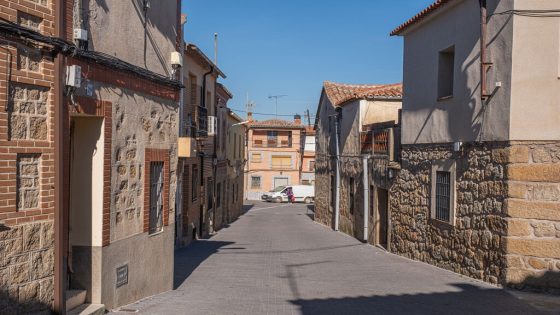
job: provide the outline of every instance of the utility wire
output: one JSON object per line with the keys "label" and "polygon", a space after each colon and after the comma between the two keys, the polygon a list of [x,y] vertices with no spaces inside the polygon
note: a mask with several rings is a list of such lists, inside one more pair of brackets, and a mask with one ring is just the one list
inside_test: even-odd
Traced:
{"label": "utility wire", "polygon": [[560,17],[560,9],[556,9],[552,10],[509,10],[492,14],[488,16],[499,15],[513,15],[529,17]]}

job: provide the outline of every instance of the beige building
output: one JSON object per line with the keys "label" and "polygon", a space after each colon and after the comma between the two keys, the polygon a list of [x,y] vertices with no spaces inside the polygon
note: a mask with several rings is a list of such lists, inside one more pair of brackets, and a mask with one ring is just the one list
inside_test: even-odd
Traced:
{"label": "beige building", "polygon": [[447,1],[439,0],[391,33],[404,37],[404,87],[402,122],[402,170],[391,190],[390,209],[391,230],[389,244],[391,251],[475,278],[498,284],[557,290],[560,286],[560,166],[557,153],[560,148],[560,127],[557,121],[560,113],[559,34],[558,20],[549,16],[548,10],[558,10],[559,0],[536,1],[530,0]]}
{"label": "beige building", "polygon": [[303,148],[301,156],[302,157],[300,177],[300,184],[305,185],[315,185],[315,158],[316,142],[315,131],[312,126],[306,126],[302,137],[303,141]]}
{"label": "beige building", "polygon": [[218,77],[225,77],[224,73],[194,44],[186,44],[184,66],[184,83],[185,87],[183,116],[182,144],[179,156],[179,167],[181,171],[181,206],[182,212],[180,216],[181,224],[178,224],[176,242],[180,247],[188,244],[197,238],[208,234],[214,217],[214,198],[216,169],[214,163],[219,142],[218,132],[217,115],[222,110],[218,110],[217,101]]}
{"label": "beige building", "polygon": [[235,220],[241,215],[243,210],[244,190],[244,170],[246,163],[246,148],[247,122],[242,119],[230,110],[227,116],[227,129],[225,132],[226,136],[227,180],[226,186],[227,190],[224,201],[226,205],[225,222],[229,223]]}
{"label": "beige building", "polygon": [[315,217],[316,221],[370,243],[387,247],[388,230],[387,213],[388,190],[392,182],[388,172],[397,155],[399,114],[401,108],[402,84],[376,85],[354,85],[325,82],[318,107],[315,125],[316,134]]}
{"label": "beige building", "polygon": [[304,127],[301,123],[301,117],[296,115],[293,122],[283,120],[275,119],[260,121],[251,120],[252,115],[249,115],[247,154],[248,154],[245,170],[246,177],[245,184],[246,199],[253,200],[260,200],[263,193],[271,190],[279,186],[296,185],[300,184],[300,168],[302,148],[302,135],[304,131]]}

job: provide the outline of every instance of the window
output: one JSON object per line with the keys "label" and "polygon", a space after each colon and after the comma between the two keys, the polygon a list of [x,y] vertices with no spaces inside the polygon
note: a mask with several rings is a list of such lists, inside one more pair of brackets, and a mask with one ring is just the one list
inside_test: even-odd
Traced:
{"label": "window", "polygon": [[452,46],[440,52],[439,53],[438,82],[438,99],[444,99],[449,98],[453,96],[454,77],[454,73],[455,53],[454,46]]}
{"label": "window", "polygon": [[273,147],[277,145],[278,141],[278,131],[268,131],[267,134],[267,146],[271,146]]}
{"label": "window", "polygon": [[454,161],[435,161],[432,166],[431,187],[431,218],[437,221],[454,225],[455,221],[455,183],[456,173]]}
{"label": "window", "polygon": [[354,189],[355,191],[354,182],[354,178],[350,178],[349,183],[349,192],[350,210],[350,214],[353,214],[354,212],[355,203],[354,198]]}
{"label": "window", "polygon": [[161,231],[163,227],[163,183],[163,162],[150,162],[150,201],[149,224],[149,233],[152,234]]}
{"label": "window", "polygon": [[222,191],[222,187],[221,183],[218,183],[217,186],[217,197],[216,204],[217,202],[217,207],[221,207],[221,201]]}
{"label": "window", "polygon": [[252,153],[251,157],[251,161],[255,163],[259,163],[262,162],[262,154],[260,153]]}
{"label": "window", "polygon": [[301,181],[301,184],[304,185],[310,185],[310,181],[305,179]]}
{"label": "window", "polygon": [[191,179],[192,183],[191,190],[192,197],[192,201],[196,201],[198,196],[198,169],[197,165],[193,165],[192,168],[192,175]]}
{"label": "window", "polygon": [[435,202],[436,200],[435,209],[435,218],[438,220],[448,222],[450,218],[450,172],[438,171],[436,173],[436,183]]}
{"label": "window", "polygon": [[315,161],[313,160],[311,161],[309,161],[309,171],[314,172],[315,170]]}
{"label": "window", "polygon": [[271,158],[272,162],[272,168],[281,169],[288,169],[292,167],[292,161],[291,156],[277,156],[273,155]]}
{"label": "window", "polygon": [[251,176],[251,189],[260,189],[261,187],[261,177],[259,176]]}

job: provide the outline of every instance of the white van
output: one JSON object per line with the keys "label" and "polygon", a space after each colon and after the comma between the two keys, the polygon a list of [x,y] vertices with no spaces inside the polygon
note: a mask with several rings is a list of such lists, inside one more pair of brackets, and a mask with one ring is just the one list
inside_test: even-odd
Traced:
{"label": "white van", "polygon": [[293,188],[292,189],[296,202],[312,203],[315,197],[314,186],[306,185],[297,185],[293,186],[280,186],[269,192],[263,194],[262,199],[271,202],[278,202],[276,203],[285,202],[289,202],[287,192],[289,188]]}

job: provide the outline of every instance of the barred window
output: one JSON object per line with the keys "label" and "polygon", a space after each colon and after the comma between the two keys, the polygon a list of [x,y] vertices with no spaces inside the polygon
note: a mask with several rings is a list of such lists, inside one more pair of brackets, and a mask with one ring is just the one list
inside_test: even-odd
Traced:
{"label": "barred window", "polygon": [[448,222],[450,221],[451,190],[451,173],[443,171],[436,171],[436,183],[435,206],[435,218],[438,220]]}
{"label": "barred window", "polygon": [[150,202],[149,225],[149,232],[150,234],[158,232],[162,230],[163,226],[163,162],[151,162],[150,167]]}
{"label": "barred window", "polygon": [[254,189],[260,189],[261,187],[261,177],[259,176],[251,176],[251,188]]}

